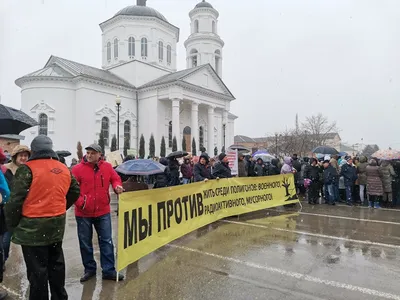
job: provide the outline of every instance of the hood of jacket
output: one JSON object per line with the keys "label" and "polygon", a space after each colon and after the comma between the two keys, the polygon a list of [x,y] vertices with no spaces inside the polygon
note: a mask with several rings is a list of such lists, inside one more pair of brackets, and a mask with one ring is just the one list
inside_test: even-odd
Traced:
{"label": "hood of jacket", "polygon": [[15,158],[14,157],[18,154],[20,153],[27,152],[30,156],[31,154],[31,150],[26,146],[22,145],[18,145],[14,147],[11,153],[11,157]]}
{"label": "hood of jacket", "polygon": [[292,158],[290,157],[285,157],[284,159],[284,163],[290,166],[292,166]]}
{"label": "hood of jacket", "polygon": [[371,159],[369,163],[370,166],[377,166],[377,163],[375,159]]}
{"label": "hood of jacket", "polygon": [[366,163],[368,160],[366,156],[361,156],[360,159],[360,163]]}
{"label": "hood of jacket", "polygon": [[30,161],[40,159],[52,159],[59,160],[59,159],[58,155],[52,150],[48,149],[47,150],[43,150],[35,152],[33,152],[28,161]]}

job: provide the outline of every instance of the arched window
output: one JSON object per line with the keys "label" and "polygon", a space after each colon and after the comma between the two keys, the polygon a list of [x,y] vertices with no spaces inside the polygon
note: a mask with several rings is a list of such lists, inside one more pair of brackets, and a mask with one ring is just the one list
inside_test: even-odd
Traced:
{"label": "arched window", "polygon": [[167,63],[170,64],[171,64],[172,60],[172,49],[170,45],[168,45],[167,48]]}
{"label": "arched window", "polygon": [[216,50],[215,53],[215,70],[219,75],[220,70],[221,56],[221,52],[218,50]]}
{"label": "arched window", "polygon": [[48,116],[45,114],[43,113],[39,115],[39,135],[48,135]]}
{"label": "arched window", "polygon": [[168,142],[169,148],[172,148],[173,142],[172,124],[172,121],[169,122],[168,133]]}
{"label": "arched window", "polygon": [[103,134],[104,139],[104,143],[107,147],[109,144],[109,119],[107,117],[103,117],[102,120],[101,127],[101,131]]}
{"label": "arched window", "polygon": [[111,43],[109,42],[108,41],[106,49],[107,53],[107,61],[111,61]]}
{"label": "arched window", "polygon": [[199,129],[199,147],[204,147],[204,130],[202,126],[200,126]]}
{"label": "arched window", "polygon": [[147,48],[147,38],[142,38],[141,41],[141,54],[142,58],[146,58],[148,53]]}
{"label": "arched window", "polygon": [[196,49],[192,49],[190,53],[191,63],[192,61],[191,67],[197,67],[198,63],[198,51]]}
{"label": "arched window", "polygon": [[162,61],[163,61],[163,53],[164,49],[163,46],[163,42],[161,41],[159,41],[158,50],[159,50],[158,57],[159,55],[159,60]]}
{"label": "arched window", "polygon": [[133,59],[135,56],[135,38],[133,37],[129,37],[128,42],[128,55],[130,59]]}
{"label": "arched window", "polygon": [[212,21],[212,33],[216,33],[216,25],[215,21]]}
{"label": "arched window", "polygon": [[124,123],[124,142],[128,142],[128,145],[130,145],[131,135],[131,122],[128,120],[127,119]]}
{"label": "arched window", "polygon": [[114,39],[114,59],[118,59],[118,39],[116,39],[118,38]]}
{"label": "arched window", "polygon": [[194,33],[198,33],[199,31],[199,22],[200,21],[196,20],[194,22]]}

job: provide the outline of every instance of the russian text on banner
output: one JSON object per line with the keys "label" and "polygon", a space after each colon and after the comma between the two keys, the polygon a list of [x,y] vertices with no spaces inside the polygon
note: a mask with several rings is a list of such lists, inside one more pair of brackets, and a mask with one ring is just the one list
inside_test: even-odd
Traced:
{"label": "russian text on banner", "polygon": [[227,217],[255,211],[262,209],[295,203],[299,201],[296,192],[293,174],[262,177],[234,178],[214,180],[169,188],[123,193],[119,199],[117,266],[118,272],[133,262],[176,239],[201,227]]}

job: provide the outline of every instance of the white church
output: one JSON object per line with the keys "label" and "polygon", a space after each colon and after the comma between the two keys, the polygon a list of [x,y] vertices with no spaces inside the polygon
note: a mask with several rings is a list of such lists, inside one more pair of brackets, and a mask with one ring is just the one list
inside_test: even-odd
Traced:
{"label": "white church", "polygon": [[134,152],[138,151],[140,135],[144,135],[146,156],[149,154],[149,141],[152,133],[155,139],[156,155],[159,155],[161,139],[165,138],[167,153],[171,152],[173,137],[177,139],[178,151],[182,148],[182,139],[186,140],[187,151],[191,152],[192,139],[196,141],[197,152],[202,145],[211,156],[216,147],[220,153],[223,146],[228,147],[233,144],[235,115],[230,113],[230,104],[234,97],[222,80],[223,41],[218,34],[218,11],[209,3],[203,0],[190,11],[191,34],[185,42],[187,66],[185,70],[177,71],[177,44],[179,40],[179,28],[173,25],[158,11],[145,5],[147,0],[137,0],[137,5],[125,7],[109,19],[100,24],[102,32],[102,69],[93,67],[52,55],[43,68],[17,79],[16,83],[21,89],[22,110],[38,121],[40,125],[24,131],[25,143],[29,145],[32,139],[39,134],[44,134],[52,138],[56,150],[69,150],[76,158],[76,145],[79,140],[83,146],[98,141],[101,130],[105,138],[106,152],[110,149],[112,137],[118,135],[119,148],[123,149],[125,142],[129,143],[130,147]]}

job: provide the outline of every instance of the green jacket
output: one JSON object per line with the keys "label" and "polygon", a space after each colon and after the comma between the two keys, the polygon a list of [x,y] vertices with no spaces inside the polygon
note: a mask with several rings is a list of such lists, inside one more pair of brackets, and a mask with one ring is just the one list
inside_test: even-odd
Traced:
{"label": "green jacket", "polygon": [[[13,234],[12,241],[17,244],[29,246],[43,246],[50,245],[63,240],[64,235],[66,218],[65,214],[61,216],[54,217],[34,218],[22,217],[22,208],[29,191],[32,181],[32,173],[29,167],[25,165],[19,167],[15,175],[11,192],[10,201],[4,206],[7,227]],[[69,190],[66,196],[66,209],[68,210],[76,201],[79,197],[80,191],[79,185],[71,173],[71,182]],[[31,157],[31,159],[57,159],[56,153],[43,156]]]}

